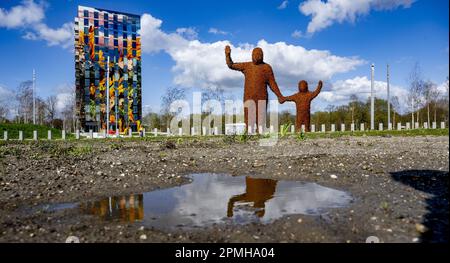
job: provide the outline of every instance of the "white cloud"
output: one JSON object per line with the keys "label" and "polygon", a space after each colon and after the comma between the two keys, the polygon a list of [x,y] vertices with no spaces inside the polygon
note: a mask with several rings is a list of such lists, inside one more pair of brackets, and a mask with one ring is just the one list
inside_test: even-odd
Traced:
{"label": "white cloud", "polygon": [[303,35],[302,31],[298,30],[295,30],[291,35],[292,37],[297,39],[302,37]]}
{"label": "white cloud", "polygon": [[0,27],[4,27],[10,29],[15,28],[19,28],[26,31],[23,36],[24,39],[31,40],[45,40],[49,46],[59,45],[65,48],[72,46],[74,38],[73,33],[74,24],[70,22],[64,24],[59,28],[53,29],[43,22],[45,18],[45,6],[42,2],[38,4],[31,0],[25,0],[20,4],[11,8],[9,11],[2,8],[0,10]]}
{"label": "white cloud", "polygon": [[290,1],[284,0],[277,8],[277,9],[282,10],[286,8],[288,6],[289,2]]}
{"label": "white cloud", "polygon": [[[235,62],[251,61],[251,53],[254,45],[246,43],[235,46],[226,40],[209,43],[204,43],[197,40],[189,40],[175,33],[166,33],[161,29],[162,21],[144,13],[141,20],[142,52],[151,53],[161,51],[167,52],[175,62],[173,69],[175,74],[174,83],[181,86],[203,88],[231,88],[242,87],[243,83],[242,73],[230,70],[225,64],[224,47],[229,44],[232,48],[232,57]],[[308,50],[300,46],[290,45],[283,42],[269,43],[262,39],[256,44],[265,51],[265,61],[272,65],[278,84],[282,87],[295,87],[300,79],[315,80],[328,80],[335,74],[347,72],[364,63],[361,59],[354,57],[341,57],[333,55],[329,51],[317,50]]]}
{"label": "white cloud", "polygon": [[229,33],[230,32],[223,31],[216,28],[210,28],[208,32],[212,34],[221,35],[228,35]]}
{"label": "white cloud", "polygon": [[38,4],[31,0],[25,0],[19,5],[12,7],[9,11],[2,8],[0,8],[0,27],[5,27],[9,29],[23,27],[31,25],[39,22],[43,20],[45,16],[43,4]]}
{"label": "white cloud", "polygon": [[[360,101],[366,101],[370,96],[371,85],[371,81],[365,76],[361,77],[359,76],[352,79],[342,80],[337,81],[332,84],[330,90],[326,91],[322,91],[317,98],[317,99],[321,101],[323,105],[329,104],[338,105],[342,105],[348,103],[352,95],[356,95]],[[391,98],[397,96],[399,100],[399,104],[404,106],[408,104],[407,103],[408,91],[403,87],[390,84],[390,92]],[[378,98],[387,99],[387,83],[383,81],[374,81],[375,96]],[[311,85],[310,90],[314,87]]]}
{"label": "white cloud", "polygon": [[193,40],[198,38],[198,33],[196,29],[197,28],[191,27],[187,27],[189,28],[178,28],[176,31],[176,33],[185,38],[189,40]]}
{"label": "white cloud", "polygon": [[49,28],[46,24],[40,23],[33,27],[34,32],[27,32],[23,37],[30,40],[45,40],[49,46],[54,46],[58,45],[64,48],[68,48],[73,45],[74,37],[74,24],[70,22],[64,24],[59,28],[55,29]]}
{"label": "white cloud", "polygon": [[354,22],[357,17],[368,14],[372,10],[388,10],[400,7],[409,8],[415,0],[330,0],[326,1],[316,0],[308,0],[303,2],[298,6],[301,13],[307,16],[313,16],[308,26],[307,31],[310,33],[314,33],[332,25],[334,22],[342,23],[346,21]]}

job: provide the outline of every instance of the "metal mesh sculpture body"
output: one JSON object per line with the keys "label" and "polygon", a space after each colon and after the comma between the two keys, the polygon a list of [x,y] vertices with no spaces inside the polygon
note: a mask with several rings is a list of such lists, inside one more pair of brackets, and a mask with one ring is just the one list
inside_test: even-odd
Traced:
{"label": "metal mesh sculpture body", "polygon": [[321,90],[323,85],[322,81],[319,81],[318,85],[315,91],[309,93],[308,87],[308,83],[303,80],[298,83],[299,92],[293,95],[282,98],[282,104],[286,101],[290,101],[295,102],[296,106],[296,129],[298,133],[301,129],[302,125],[306,126],[305,127],[305,131],[308,132],[310,131],[310,111],[311,101],[316,97],[317,97]]}
{"label": "metal mesh sculpture body", "polygon": [[[230,69],[239,71],[243,73],[245,77],[244,94],[244,106],[251,105],[248,107],[244,107],[244,117],[247,128],[261,125],[265,125],[265,121],[268,96],[267,87],[268,85],[276,95],[280,102],[283,97],[275,80],[274,74],[271,66],[263,62],[263,52],[261,48],[254,48],[252,55],[252,62],[234,63],[231,58],[231,48],[226,45],[225,52],[227,65]],[[259,105],[261,102],[265,109],[261,109]]]}

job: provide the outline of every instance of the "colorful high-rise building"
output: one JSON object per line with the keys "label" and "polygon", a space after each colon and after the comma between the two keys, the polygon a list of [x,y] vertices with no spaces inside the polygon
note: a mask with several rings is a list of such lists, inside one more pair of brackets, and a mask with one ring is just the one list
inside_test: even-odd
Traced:
{"label": "colorful high-rise building", "polygon": [[[78,15],[75,19],[75,51],[76,89],[76,107],[79,126],[84,131],[102,132],[107,130],[109,123],[109,133],[126,133],[131,129],[135,131],[140,129],[142,115],[141,92],[141,41],[139,33],[140,27],[140,16],[131,14],[90,7],[78,6]],[[107,93],[109,84],[109,98]],[[109,105],[106,104],[109,99]]]}

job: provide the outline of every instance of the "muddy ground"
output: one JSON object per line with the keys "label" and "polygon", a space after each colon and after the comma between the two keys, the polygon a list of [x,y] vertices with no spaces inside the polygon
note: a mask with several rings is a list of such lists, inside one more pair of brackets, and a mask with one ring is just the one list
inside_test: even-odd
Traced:
{"label": "muddy ground", "polygon": [[[331,139],[309,139],[300,141],[293,138],[281,139],[274,147],[261,147],[257,141],[242,142],[228,138],[215,138],[196,140],[176,140],[165,142],[136,140],[130,141],[90,141],[7,143],[0,144],[0,242],[64,242],[68,236],[77,236],[83,242],[365,242],[368,236],[377,236],[381,242],[448,242],[449,206],[448,196],[449,146],[449,137],[343,137]],[[324,186],[347,191],[355,198],[349,207],[333,209],[323,216],[289,215],[267,225],[255,223],[244,225],[221,224],[193,230],[179,229],[165,230],[143,227],[138,223],[124,223],[116,221],[104,221],[95,216],[79,214],[75,208],[53,212],[29,209],[42,204],[94,200],[114,195],[122,195],[137,193],[184,184],[188,182],[184,175],[201,172],[214,173],[228,173],[235,176],[248,175],[266,178],[315,182]]]}

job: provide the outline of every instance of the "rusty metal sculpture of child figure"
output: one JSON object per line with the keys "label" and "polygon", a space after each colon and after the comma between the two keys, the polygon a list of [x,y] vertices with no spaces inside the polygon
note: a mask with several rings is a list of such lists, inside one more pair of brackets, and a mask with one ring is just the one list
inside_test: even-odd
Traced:
{"label": "rusty metal sculpture of child figure", "polygon": [[304,79],[298,83],[299,92],[293,95],[282,98],[281,104],[287,101],[292,101],[296,103],[296,131],[300,133],[302,125],[304,125],[306,133],[310,131],[310,111],[311,101],[316,97],[317,97],[321,90],[323,85],[322,81],[319,81],[318,85],[315,91],[311,92],[308,91],[308,84]]}

